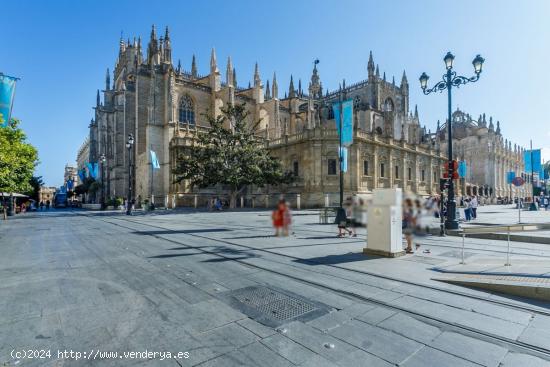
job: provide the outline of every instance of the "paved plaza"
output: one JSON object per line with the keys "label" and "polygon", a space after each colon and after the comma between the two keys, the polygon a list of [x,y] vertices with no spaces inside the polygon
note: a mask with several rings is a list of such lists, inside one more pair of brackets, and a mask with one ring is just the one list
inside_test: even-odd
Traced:
{"label": "paved plaza", "polygon": [[[166,366],[419,366],[550,366],[550,303],[453,285],[433,279],[449,272],[523,275],[543,279],[550,278],[550,245],[512,241],[511,249],[512,266],[506,266],[506,241],[467,238],[465,242],[466,265],[460,265],[462,238],[427,236],[414,239],[420,246],[414,254],[392,259],[364,256],[366,229],[359,229],[357,238],[337,238],[335,225],[320,225],[315,210],[294,211],[291,237],[273,237],[270,211],[212,212],[186,210],[139,213],[130,217],[117,212],[53,211],[24,214],[0,223],[0,365],[12,366]],[[517,211],[508,206],[480,207],[478,223],[501,224],[517,222]],[[12,358],[13,351],[51,350],[50,358]],[[524,222],[550,222],[550,212],[522,212]],[[143,358],[121,354],[122,352],[171,352]],[[58,351],[79,352],[79,356],[58,355]]]}

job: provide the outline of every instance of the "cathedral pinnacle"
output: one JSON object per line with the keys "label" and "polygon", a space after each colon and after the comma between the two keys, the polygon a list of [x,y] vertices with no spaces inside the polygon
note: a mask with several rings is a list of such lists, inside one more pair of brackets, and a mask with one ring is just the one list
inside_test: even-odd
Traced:
{"label": "cathedral pinnacle", "polygon": [[213,46],[211,53],[210,65],[210,69],[211,73],[215,73],[219,72],[217,65],[216,55],[215,50],[215,49]]}
{"label": "cathedral pinnacle", "polygon": [[288,97],[290,98],[294,98],[295,96],[295,92],[293,80],[293,76],[291,75],[290,83],[289,88]]}
{"label": "cathedral pinnacle", "polygon": [[417,105],[415,105],[414,117],[417,121],[419,117],[418,112]]}
{"label": "cathedral pinnacle", "polygon": [[260,79],[258,63],[256,61],[255,65],[254,78],[254,87],[257,88],[261,87],[261,79]]}
{"label": "cathedral pinnacle", "polygon": [[371,76],[374,74],[375,67],[374,64],[373,60],[372,51],[370,51],[369,56],[368,65],[367,70],[368,68],[368,75]]}
{"label": "cathedral pinnacle", "polygon": [[99,107],[100,105],[100,92],[98,88],[96,96],[96,106]]}
{"label": "cathedral pinnacle", "polygon": [[107,68],[106,75],[106,90],[110,90],[110,73],[109,68]]}
{"label": "cathedral pinnacle", "polygon": [[405,70],[404,69],[401,82],[401,86],[403,89],[403,86],[408,86],[408,82]]}
{"label": "cathedral pinnacle", "polygon": [[271,92],[270,89],[270,84],[268,79],[266,83],[265,96],[265,100],[269,100],[271,98],[270,93]]}
{"label": "cathedral pinnacle", "polygon": [[191,74],[193,78],[197,78],[198,74],[196,63],[196,58],[194,54],[193,54],[192,58],[191,73]]}
{"label": "cathedral pinnacle", "polygon": [[276,73],[274,72],[273,76],[272,93],[273,98],[278,98],[278,85],[276,79]]}
{"label": "cathedral pinnacle", "polygon": [[379,66],[377,64],[376,67],[376,72],[375,74],[378,79],[380,76],[379,70]]}
{"label": "cathedral pinnacle", "polygon": [[226,82],[228,86],[233,86],[233,70],[231,58],[229,55],[227,60],[226,75]]}

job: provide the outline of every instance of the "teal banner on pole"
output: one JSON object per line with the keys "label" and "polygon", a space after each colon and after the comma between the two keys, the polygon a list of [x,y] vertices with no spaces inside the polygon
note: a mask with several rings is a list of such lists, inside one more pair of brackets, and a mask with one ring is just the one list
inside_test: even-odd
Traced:
{"label": "teal banner on pole", "polygon": [[544,171],[541,160],[541,149],[533,149],[531,155],[531,150],[526,150],[524,153],[525,172],[530,175],[532,172],[539,175],[539,177],[544,177]]}
{"label": "teal banner on pole", "polygon": [[150,150],[151,160],[152,168],[155,169],[160,169],[160,165],[156,154],[154,151]]}
{"label": "teal banner on pole", "polygon": [[347,172],[348,166],[348,150],[346,147],[342,147],[340,151],[340,155],[342,159],[341,162],[341,168],[342,172]]}
{"label": "teal banner on pole", "polygon": [[507,172],[507,184],[511,185],[512,184],[515,177],[515,173],[516,172],[511,171]]}
{"label": "teal banner on pole", "polygon": [[[342,145],[347,146],[351,145],[353,142],[353,99],[349,99],[342,102],[342,118],[343,122],[342,127]],[[333,108],[336,128],[339,135],[340,133],[340,102],[333,103]]]}
{"label": "teal banner on pole", "polygon": [[87,163],[88,170],[89,176],[90,177],[94,179],[96,179],[98,175],[98,163]]}
{"label": "teal banner on pole", "polygon": [[467,166],[466,161],[459,161],[458,172],[460,178],[465,178],[467,174]]}
{"label": "teal banner on pole", "polygon": [[0,73],[0,113],[1,117],[0,121],[0,127],[6,127],[11,118],[11,114],[15,92],[16,80],[17,82],[18,78],[11,77]]}

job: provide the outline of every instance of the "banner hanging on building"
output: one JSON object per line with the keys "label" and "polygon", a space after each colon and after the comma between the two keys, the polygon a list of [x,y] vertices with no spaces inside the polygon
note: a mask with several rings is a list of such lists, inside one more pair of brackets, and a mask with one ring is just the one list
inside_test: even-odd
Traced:
{"label": "banner hanging on building", "polygon": [[333,103],[333,107],[336,130],[340,136],[340,118],[341,116],[343,121],[342,128],[342,145],[347,146],[351,145],[353,142],[353,99],[348,99],[341,103],[342,107],[342,111],[340,111],[340,102]]}
{"label": "banner hanging on building", "polygon": [[6,127],[11,118],[11,113],[13,105],[13,98],[14,100],[16,82],[18,78],[8,76],[0,73],[0,123],[0,127]]}
{"label": "banner hanging on building", "polygon": [[460,178],[465,178],[467,174],[467,166],[466,161],[459,161],[458,169],[458,173]]}
{"label": "banner hanging on building", "polygon": [[78,170],[78,175],[81,181],[82,184],[85,181],[86,175],[86,173],[84,167],[83,169]]}
{"label": "banner hanging on building", "polygon": [[66,185],[68,190],[71,191],[73,189],[74,183],[72,179],[68,179]]}
{"label": "banner hanging on building", "polygon": [[152,169],[160,169],[160,165],[156,154],[157,153],[152,150],[150,150],[151,160]]}
{"label": "banner hanging on building", "polygon": [[507,172],[507,184],[511,185],[512,184],[515,177],[515,173],[514,171],[511,171]]}
{"label": "banner hanging on building", "polygon": [[98,176],[98,163],[93,163],[87,163],[88,170],[89,176],[90,177],[94,179],[96,179]]}
{"label": "banner hanging on building", "polygon": [[340,157],[342,158],[341,163],[341,167],[342,172],[347,172],[348,166],[348,150],[346,147],[342,147],[340,150]]}
{"label": "banner hanging on building", "polygon": [[541,161],[541,149],[535,149],[533,150],[526,150],[524,153],[525,172],[530,176],[532,172],[537,173],[540,177],[544,177],[543,167]]}

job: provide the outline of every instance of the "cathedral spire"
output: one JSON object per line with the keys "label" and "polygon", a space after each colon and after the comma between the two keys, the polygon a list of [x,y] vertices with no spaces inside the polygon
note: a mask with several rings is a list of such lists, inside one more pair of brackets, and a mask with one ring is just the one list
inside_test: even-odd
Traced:
{"label": "cathedral spire", "polygon": [[259,71],[258,63],[256,61],[255,65],[254,78],[254,87],[257,88],[261,87],[261,81]]}
{"label": "cathedral spire", "polygon": [[417,106],[415,103],[414,117],[417,121],[419,117],[418,112]]}
{"label": "cathedral spire", "polygon": [[496,130],[496,134],[501,134],[500,124],[498,120],[497,119]]}
{"label": "cathedral spire", "polygon": [[194,54],[193,53],[192,60],[191,71],[191,75],[193,78],[197,78],[198,74],[196,63],[196,58]]}
{"label": "cathedral spire", "polygon": [[148,45],[147,56],[147,60],[149,65],[157,64],[158,62],[158,41],[157,39],[155,26],[153,23],[152,27],[149,44]]}
{"label": "cathedral spire", "polygon": [[368,68],[368,76],[370,77],[374,75],[375,67],[374,65],[372,51],[370,51],[369,56],[368,65],[367,70]]}
{"label": "cathedral spire", "polygon": [[439,121],[438,119],[437,124],[436,132],[439,132],[440,130],[440,119]]}
{"label": "cathedral spire", "polygon": [[176,70],[178,74],[181,74],[181,61],[182,60],[178,59],[177,69]]}
{"label": "cathedral spire", "polygon": [[278,86],[276,78],[276,74],[274,71],[273,77],[272,90],[272,94],[273,98],[278,98]]}
{"label": "cathedral spire", "polygon": [[298,96],[301,97],[302,97],[302,93],[301,78],[299,78],[298,85]]}
{"label": "cathedral spire", "polygon": [[289,88],[288,97],[290,98],[294,98],[295,96],[295,91],[294,86],[292,73],[291,76]]}
{"label": "cathedral spire", "polygon": [[386,81],[386,75],[384,70],[383,75],[383,81]]}
{"label": "cathedral spire", "polygon": [[395,86],[395,78],[396,77],[392,76],[392,85]]}
{"label": "cathedral spire", "polygon": [[231,58],[232,57],[228,56],[226,71],[226,84],[229,86],[234,86],[233,77],[233,70]]}
{"label": "cathedral spire", "polygon": [[110,73],[109,68],[107,68],[106,73],[106,86],[105,90],[110,90]]}
{"label": "cathedral spire", "polygon": [[211,51],[210,66],[210,72],[213,73],[218,73],[219,71],[217,65],[217,63],[215,50],[214,46]]}
{"label": "cathedral spire", "polygon": [[169,29],[166,25],[164,40],[164,60],[165,62],[170,64],[172,63],[171,44],[169,33]]}
{"label": "cathedral spire", "polygon": [[271,92],[270,89],[270,84],[268,79],[266,83],[265,94],[265,100],[267,100],[271,99],[270,92]]}
{"label": "cathedral spire", "polygon": [[404,88],[402,87],[407,86],[408,89],[408,82],[405,70],[403,72],[401,83],[401,88]]}
{"label": "cathedral spire", "polygon": [[235,88],[238,86],[237,81],[236,74],[236,70],[233,66],[233,72],[232,70],[233,76],[233,81]]}
{"label": "cathedral spire", "polygon": [[100,105],[100,92],[98,88],[96,96],[96,107],[99,107]]}
{"label": "cathedral spire", "polygon": [[376,65],[376,70],[375,74],[377,78],[380,78],[379,67],[380,66]]}

